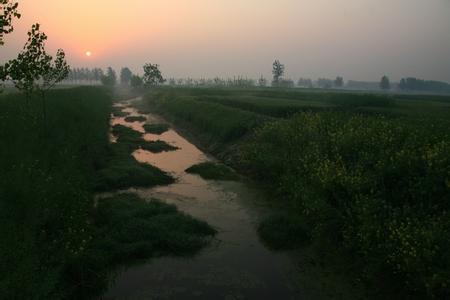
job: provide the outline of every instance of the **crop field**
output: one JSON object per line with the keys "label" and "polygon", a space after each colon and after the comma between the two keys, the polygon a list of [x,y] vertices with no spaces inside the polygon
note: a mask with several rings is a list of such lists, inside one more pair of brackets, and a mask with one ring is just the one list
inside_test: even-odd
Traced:
{"label": "crop field", "polygon": [[[450,261],[446,252],[450,247],[450,220],[449,216],[450,180],[450,97],[432,96],[353,94],[346,92],[322,92],[295,90],[169,89],[163,88],[148,94],[145,98],[145,106],[168,117],[174,122],[192,129],[202,138],[199,143],[206,148],[212,143],[216,144],[214,152],[232,165],[268,186],[273,199],[295,215],[282,221],[279,216],[264,223],[263,232],[271,232],[270,225],[274,226],[273,232],[278,232],[276,249],[281,246],[279,228],[297,228],[295,224],[287,225],[291,220],[302,219],[302,225],[307,223],[314,244],[326,241],[327,247],[342,249],[359,257],[355,262],[362,270],[361,279],[374,286],[381,286],[382,290],[418,298],[425,297],[439,298],[448,296]],[[288,242],[297,239],[286,237],[287,249],[291,246]],[[373,278],[385,278],[380,283]]]}

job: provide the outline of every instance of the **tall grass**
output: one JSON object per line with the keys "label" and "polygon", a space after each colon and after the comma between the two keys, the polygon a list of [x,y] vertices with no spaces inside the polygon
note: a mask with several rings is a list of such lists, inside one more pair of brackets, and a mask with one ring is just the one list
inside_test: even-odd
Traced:
{"label": "tall grass", "polygon": [[214,103],[201,102],[188,97],[178,97],[170,93],[162,92],[156,95],[147,96],[146,101],[152,108],[162,112],[168,112],[173,116],[179,120],[185,121],[199,130],[208,134],[221,142],[229,142],[237,139],[247,134],[252,129],[256,127],[267,119],[261,115],[229,107]]}
{"label": "tall grass", "polygon": [[[304,238],[287,237],[289,232],[302,232],[304,223],[310,226],[313,243],[325,243],[326,249],[341,249],[352,255],[363,279],[378,291],[405,298],[447,298],[450,284],[450,212],[450,131],[449,112],[444,101],[426,104],[429,98],[424,97],[419,109],[400,97],[341,93],[322,93],[315,91],[277,90],[215,91],[211,89],[177,89],[173,91],[165,89],[159,93],[147,96],[147,103],[152,107],[191,127],[197,135],[210,134],[225,153],[225,158],[232,157],[240,169],[248,171],[265,184],[294,216],[269,220],[259,226],[262,237],[275,243],[275,247],[291,246],[289,240],[303,242]],[[292,105],[314,101],[334,106],[329,111],[301,112],[290,118],[281,119],[264,117],[260,114],[275,116],[278,108],[288,102]],[[234,124],[246,129],[233,135]],[[298,224],[296,215],[304,221]],[[275,234],[284,228],[286,232]]]}
{"label": "tall grass", "polygon": [[88,221],[88,214],[92,204],[90,180],[103,162],[103,154],[108,145],[109,114],[111,110],[111,99],[103,90],[94,88],[77,88],[49,92],[48,101],[47,121],[43,119],[40,102],[33,98],[28,106],[23,96],[16,94],[0,97],[0,218],[1,222],[0,231],[0,299],[17,299],[56,298],[65,297],[61,275],[69,262],[77,259],[89,240],[90,232]]}
{"label": "tall grass", "polygon": [[289,206],[294,207],[298,213],[311,221],[315,237],[332,242],[334,247],[343,247],[363,259],[363,277],[370,279],[390,277],[382,282],[391,284],[389,288],[400,289],[403,295],[436,298],[448,297],[448,287],[450,283],[450,203],[450,134],[448,121],[436,121],[430,118],[416,119],[371,117],[334,112],[330,113],[302,113],[290,120],[270,123],[257,131],[252,142],[246,146],[246,165],[261,179],[276,189]]}

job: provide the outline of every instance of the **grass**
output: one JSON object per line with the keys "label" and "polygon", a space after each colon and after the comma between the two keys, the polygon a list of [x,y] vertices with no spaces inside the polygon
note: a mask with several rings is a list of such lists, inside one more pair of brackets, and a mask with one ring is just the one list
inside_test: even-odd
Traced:
{"label": "grass", "polygon": [[116,107],[115,105],[112,109],[113,116],[116,117],[125,117],[129,115],[129,113],[123,111],[121,107]]}
{"label": "grass", "polygon": [[228,142],[239,139],[248,133],[254,128],[260,125],[266,118],[266,117],[250,112],[224,106],[219,104],[200,101],[186,97],[177,97],[166,91],[164,91],[156,96],[146,97],[145,102],[155,110],[168,113],[179,121],[180,120],[187,122],[197,130],[207,134],[213,139],[223,142]]}
{"label": "grass", "polygon": [[0,95],[0,140],[2,144],[0,148],[0,237],[2,241],[0,245],[0,299],[57,299],[70,297],[70,290],[77,284],[63,280],[66,266],[79,258],[79,248],[84,246],[91,232],[87,223],[88,215],[93,203],[91,179],[95,177],[96,172],[105,164],[104,154],[107,150],[109,142],[107,135],[111,110],[111,99],[107,92],[100,88],[82,87],[71,89],[62,89],[49,92],[47,99],[47,118],[43,119],[43,112],[40,99],[34,96],[28,101],[20,94]]}
{"label": "grass", "polygon": [[178,211],[176,207],[156,200],[146,201],[131,193],[120,193],[111,197],[99,199],[97,205],[91,215],[94,233],[93,237],[88,244],[79,264],[71,264],[68,272],[71,276],[71,280],[80,283],[84,288],[79,290],[74,298],[79,299],[94,298],[99,296],[108,286],[107,282],[108,272],[120,264],[136,262],[165,255],[190,256],[194,254],[209,243],[216,233],[216,230],[205,223]]}
{"label": "grass", "polygon": [[109,160],[106,167],[98,171],[97,175],[94,179],[94,186],[97,191],[107,191],[124,189],[132,187],[148,187],[160,185],[170,184],[174,182],[174,178],[168,174],[153,166],[148,164],[138,162],[134,157],[130,155],[130,148],[125,145],[119,144],[113,146],[109,156]]}
{"label": "grass", "polygon": [[137,162],[131,155],[133,143],[142,141],[140,134],[125,127],[115,127],[114,132],[119,135],[118,144],[110,144],[108,134],[110,130],[110,117],[113,109],[110,92],[98,87],[81,87],[50,91],[47,97],[47,117],[44,116],[40,97],[28,99],[17,93],[0,95],[0,205],[0,299],[95,299],[107,284],[108,274],[112,266],[122,262],[162,255],[189,255],[204,246],[215,231],[204,223],[176,211],[174,207],[154,201],[146,203],[130,195],[101,200],[95,207],[94,193],[98,191],[108,191],[136,186],[149,186],[172,183],[174,179],[157,168]]}
{"label": "grass", "polygon": [[258,227],[258,233],[265,245],[274,250],[289,250],[301,247],[309,243],[311,238],[307,227],[304,223],[304,218],[294,214],[280,213],[275,213],[268,216],[261,221]]}
{"label": "grass", "polygon": [[177,150],[178,148],[169,144],[164,141],[159,140],[155,141],[145,141],[141,133],[130,128],[119,124],[114,126],[113,127],[113,133],[117,138],[117,143],[127,148],[131,151],[133,150],[142,149],[153,153],[157,153]]}
{"label": "grass", "polygon": [[[170,118],[174,123],[189,129],[197,136],[207,135],[210,139],[197,139],[205,147],[214,142],[220,155],[265,184],[275,200],[291,212],[290,216],[274,216],[262,222],[259,229],[262,238],[275,248],[289,248],[297,235],[301,237],[295,247],[303,242],[305,224],[314,244],[323,244],[339,253],[345,252],[355,257],[354,264],[360,267],[362,280],[372,289],[390,282],[397,298],[449,298],[450,259],[447,252],[450,247],[450,219],[449,192],[450,114],[449,97],[439,96],[384,95],[296,89],[173,89],[163,88],[144,98],[146,105]],[[300,109],[293,114],[288,110],[292,108]],[[318,104],[312,109],[313,102]]]}
{"label": "grass", "polygon": [[112,129],[112,133],[117,137],[117,143],[128,145],[130,148],[134,148],[137,149],[138,147],[137,145],[143,142],[142,134],[140,132],[136,131],[129,127],[123,125],[117,124],[118,125],[114,125]]}
{"label": "grass", "polygon": [[160,135],[163,133],[168,131],[169,129],[169,125],[167,124],[144,124],[144,129],[146,132],[147,133],[153,134]]}
{"label": "grass", "polygon": [[222,164],[215,163],[211,162],[204,162],[192,166],[185,170],[187,173],[196,174],[200,175],[203,179],[212,180],[238,180],[239,176],[230,168]]}
{"label": "grass", "polygon": [[140,145],[140,148],[147,151],[154,153],[158,153],[172,151],[178,150],[180,148],[171,145],[161,140],[158,140],[154,141],[146,141]]}
{"label": "grass", "polygon": [[130,117],[126,117],[125,120],[127,122],[131,122],[129,123],[136,122],[144,122],[148,119],[146,117],[142,116],[128,116]]}

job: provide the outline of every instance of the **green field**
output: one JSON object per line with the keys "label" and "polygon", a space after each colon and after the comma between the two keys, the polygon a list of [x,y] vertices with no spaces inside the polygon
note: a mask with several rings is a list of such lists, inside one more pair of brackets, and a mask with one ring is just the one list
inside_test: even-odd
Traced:
{"label": "green field", "polygon": [[[106,200],[95,200],[96,191],[109,191],[136,186],[150,186],[172,183],[175,179],[155,167],[138,163],[132,156],[127,137],[113,145],[109,142],[110,118],[112,111],[112,97],[109,91],[96,87],[81,87],[51,91],[47,97],[45,115],[42,99],[34,96],[28,99],[17,93],[0,95],[0,222],[0,299],[96,299],[107,286],[108,274],[119,264],[162,255],[186,255],[194,253],[206,244],[215,231],[208,225],[181,213],[174,207],[155,200],[147,204],[135,195],[112,196]],[[144,232],[140,236],[135,228],[140,228]]]}
{"label": "green field", "polygon": [[[143,108],[160,113],[180,127],[186,128],[199,145],[268,186],[271,198],[294,215],[286,217],[272,217],[261,224],[260,233],[270,241],[271,232],[287,227],[287,232],[302,232],[303,225],[307,225],[312,242],[328,249],[337,249],[357,258],[352,263],[359,272],[358,277],[370,287],[379,289],[381,294],[415,298],[447,298],[450,284],[450,218],[449,214],[450,180],[450,97],[428,96],[369,94],[342,92],[322,92],[311,90],[176,88],[160,88],[145,96]],[[280,234],[273,248],[279,248],[290,240],[297,240],[287,234]],[[301,220],[301,226],[292,224],[293,220]]]}

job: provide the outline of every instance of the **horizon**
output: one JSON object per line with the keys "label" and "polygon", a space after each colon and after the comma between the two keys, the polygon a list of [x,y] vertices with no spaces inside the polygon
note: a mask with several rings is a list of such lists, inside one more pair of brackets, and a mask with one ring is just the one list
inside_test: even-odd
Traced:
{"label": "horizon", "polygon": [[[270,77],[271,65],[276,58],[286,65],[286,78],[334,78],[342,75],[346,80],[377,81],[385,74],[394,82],[406,77],[450,82],[450,35],[448,35],[450,2],[442,0],[434,0],[430,2],[400,0],[395,3],[371,0],[345,0],[330,4],[323,0],[318,1],[306,0],[301,1],[283,0],[275,4],[271,1],[250,1],[244,2],[219,0],[213,4],[205,0],[174,1],[131,1],[127,6],[102,0],[91,3],[87,0],[56,2],[43,0],[38,3],[23,0],[20,5],[21,19],[15,21],[15,32],[5,38],[7,44],[2,50],[1,62],[13,58],[25,43],[26,35],[32,24],[38,22],[49,38],[47,44],[50,53],[55,53],[57,48],[64,48],[72,67],[112,67],[117,70],[128,66],[134,73],[141,73],[141,67],[146,61],[159,64],[166,78],[205,78],[241,76],[251,78]],[[86,52],[91,52],[91,56],[86,56]],[[108,22],[115,19],[120,22]]]}

